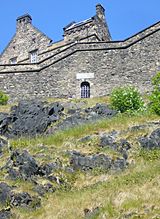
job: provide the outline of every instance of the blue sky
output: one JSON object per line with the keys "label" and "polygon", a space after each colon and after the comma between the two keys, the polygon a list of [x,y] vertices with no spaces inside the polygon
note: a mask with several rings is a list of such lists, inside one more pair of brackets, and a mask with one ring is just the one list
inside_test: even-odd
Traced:
{"label": "blue sky", "polygon": [[95,15],[95,4],[100,3],[105,7],[106,11],[106,18],[113,40],[122,40],[126,38],[159,21],[160,21],[160,0],[1,0],[0,5],[0,25],[1,29],[0,34],[0,53],[3,50],[15,32],[16,24],[16,18],[28,12],[32,17],[33,21],[33,25],[37,27],[55,41],[62,39],[63,27],[72,21],[79,21],[84,20],[90,17]]}

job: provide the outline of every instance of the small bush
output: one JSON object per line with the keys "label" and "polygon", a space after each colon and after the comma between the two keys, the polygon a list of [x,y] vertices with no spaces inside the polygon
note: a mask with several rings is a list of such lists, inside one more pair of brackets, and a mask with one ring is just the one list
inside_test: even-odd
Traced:
{"label": "small bush", "polygon": [[129,86],[127,87],[125,86],[123,87],[116,88],[112,91],[111,96],[111,104],[113,108],[121,112],[122,113],[128,111],[136,111],[144,107],[144,103],[140,94],[138,90],[134,87]]}
{"label": "small bush", "polygon": [[4,105],[7,104],[9,98],[8,97],[3,91],[0,91],[0,105]]}
{"label": "small bush", "polygon": [[156,114],[160,115],[160,72],[158,72],[152,79],[153,89],[152,94],[151,92],[150,99],[151,103],[150,104],[151,110],[155,112]]}

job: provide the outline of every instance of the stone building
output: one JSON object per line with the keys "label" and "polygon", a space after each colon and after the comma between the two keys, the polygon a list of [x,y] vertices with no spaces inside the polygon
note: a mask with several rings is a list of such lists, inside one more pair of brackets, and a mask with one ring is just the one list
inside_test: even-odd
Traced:
{"label": "stone building", "polygon": [[151,78],[156,72],[160,70],[160,22],[153,25],[125,40],[121,41],[112,41],[111,36],[106,22],[105,13],[105,9],[99,3],[96,7],[96,15],[84,21],[78,23],[73,22],[64,27],[64,39],[58,42],[54,42],[43,33],[32,25],[32,19],[30,15],[26,14],[16,19],[16,32],[11,40],[0,56],[0,89],[9,94],[11,100],[16,100],[24,98],[45,97],[70,97],[83,98],[107,95],[115,86],[128,85],[132,84],[139,88],[143,92],[148,92],[151,88]]}

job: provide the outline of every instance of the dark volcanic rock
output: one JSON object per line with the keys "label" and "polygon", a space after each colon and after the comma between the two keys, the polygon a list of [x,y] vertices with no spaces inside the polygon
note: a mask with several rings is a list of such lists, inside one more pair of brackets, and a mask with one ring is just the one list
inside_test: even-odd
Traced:
{"label": "dark volcanic rock", "polygon": [[127,140],[123,139],[121,139],[119,145],[120,149],[123,149],[127,151],[130,149],[131,149],[131,145]]}
{"label": "dark volcanic rock", "polygon": [[112,135],[102,135],[104,136],[100,137],[100,146],[103,147],[107,147],[105,146],[112,148],[113,149],[117,149],[117,143],[115,141],[115,137]]}
{"label": "dark volcanic rock", "polygon": [[38,174],[39,167],[34,158],[26,151],[24,151],[21,153],[17,150],[13,152],[12,153],[10,157],[10,158],[13,164],[13,168],[16,167],[18,167],[18,172],[13,169],[9,169],[9,171],[8,173],[10,174],[11,178],[15,178],[15,177],[19,176],[24,179],[24,180],[29,179],[34,175]]}
{"label": "dark volcanic rock", "polygon": [[68,112],[66,113],[71,114],[75,114],[76,113],[76,109],[68,109]]}
{"label": "dark volcanic rock", "polygon": [[127,160],[128,156],[128,151],[131,147],[131,144],[125,139],[121,139],[117,142],[116,140],[117,132],[114,131],[114,132],[107,134],[102,134],[104,135],[100,137],[100,147],[107,147],[111,149],[121,153],[124,159]]}
{"label": "dark volcanic rock", "polygon": [[48,108],[48,115],[50,116],[54,115],[58,115],[60,113],[64,110],[64,108],[60,103],[56,102],[54,103],[52,103]]}
{"label": "dark volcanic rock", "polygon": [[41,200],[37,197],[32,196],[28,193],[27,192],[23,192],[21,193],[13,194],[11,198],[11,200],[10,204],[14,207],[19,207],[17,206],[24,207],[36,208],[40,207],[41,203]]}
{"label": "dark volcanic rock", "polygon": [[90,156],[85,156],[81,154],[75,153],[73,153],[71,159],[70,163],[72,167],[76,170],[76,169],[87,170],[93,169],[97,167],[100,168],[109,169],[111,165],[111,159],[109,157],[102,154],[98,154]]}
{"label": "dark volcanic rock", "polygon": [[11,213],[10,208],[8,209],[2,209],[0,212],[0,219],[10,219],[11,217]]}
{"label": "dark volcanic rock", "polygon": [[36,134],[44,132],[45,128],[46,129],[48,122],[48,118],[45,112],[45,109],[41,102],[29,102],[23,101],[19,103],[17,107],[13,107],[11,110],[12,124],[12,133],[14,136],[29,135],[36,135]]}
{"label": "dark volcanic rock", "polygon": [[9,125],[11,120],[10,116],[6,113],[0,113],[0,135],[8,134],[10,131]]}
{"label": "dark volcanic rock", "polygon": [[22,177],[19,171],[16,170],[12,168],[9,168],[7,172],[8,172],[8,178],[14,180],[22,178]]}
{"label": "dark volcanic rock", "polygon": [[[38,207],[40,205],[40,201],[39,199],[35,197],[31,197],[30,194],[26,193],[27,192],[17,193],[17,194],[12,191],[12,188],[5,183],[0,183],[0,204],[2,205],[6,205],[19,206],[28,207],[26,206],[33,207]],[[2,210],[0,213],[1,216],[1,214],[5,216],[10,215],[8,212],[8,214],[4,211]]]}
{"label": "dark volcanic rock", "polygon": [[45,105],[45,103],[40,101],[34,101],[23,101],[19,102],[18,106],[12,106],[10,115],[4,113],[0,113],[0,134],[11,137],[27,135],[31,136],[35,136],[35,135],[44,133],[49,125],[53,122],[55,122],[59,120],[59,116],[63,110],[65,108],[58,103],[54,103],[49,105]]}
{"label": "dark volcanic rock", "polygon": [[59,163],[55,162],[53,163],[43,164],[39,166],[39,170],[38,173],[40,176],[44,176],[47,177],[55,170],[61,169],[61,165]]}
{"label": "dark volcanic rock", "polygon": [[86,119],[85,115],[81,115],[79,112],[75,112],[77,113],[71,115],[70,117],[70,115],[60,123],[57,125],[56,129],[62,129],[62,130],[66,129],[82,124],[86,123],[87,119]]}
{"label": "dark volcanic rock", "polygon": [[123,158],[119,158],[119,157],[113,160],[109,156],[102,154],[94,154],[90,156],[86,156],[77,152],[73,151],[72,153],[71,151],[71,157],[70,164],[74,170],[79,170],[77,169],[84,170],[84,171],[91,170],[97,168],[103,169],[106,170],[112,169],[115,170],[121,170],[125,168],[127,164],[126,160]]}
{"label": "dark volcanic rock", "polygon": [[35,191],[41,196],[44,196],[46,192],[47,194],[48,192],[52,193],[56,191],[56,190],[53,186],[52,184],[48,183],[44,185],[38,185],[40,184],[36,185],[36,186],[34,190]]}
{"label": "dark volcanic rock", "polygon": [[[43,134],[45,132],[48,134],[53,132],[59,129],[64,129],[89,122],[93,122],[98,119],[106,118],[110,118],[114,116],[117,112],[111,109],[105,104],[97,104],[92,108],[83,109],[76,106],[77,107],[72,108],[68,108],[68,113],[64,114],[61,112],[65,109],[60,103],[56,102],[56,103],[49,104],[39,101],[33,100],[31,101],[20,101],[17,106],[13,106],[11,109],[11,113],[9,114],[4,113],[0,113],[0,134],[8,137],[31,136],[35,136],[39,134]],[[57,121],[62,121],[55,126],[48,130],[48,128],[51,124]],[[74,105],[70,103],[69,105]],[[62,120],[62,115],[64,117]]]}
{"label": "dark volcanic rock", "polygon": [[29,205],[30,205],[31,201],[32,203],[32,199],[31,197],[28,193],[24,192],[16,194],[15,194],[12,196],[11,203],[12,206],[21,206],[25,207]]}
{"label": "dark volcanic rock", "polygon": [[51,174],[53,170],[53,165],[51,164],[43,164],[45,165],[41,165],[39,168],[39,175],[42,176],[47,176]]}
{"label": "dark volcanic rock", "polygon": [[160,148],[160,128],[159,128],[155,130],[154,130],[149,137],[143,137],[139,139],[139,141],[141,145],[142,148],[149,149]]}
{"label": "dark volcanic rock", "polygon": [[117,151],[121,153],[124,159],[127,160],[128,158],[128,150],[132,149],[131,148],[131,144],[125,139],[121,139],[119,143],[118,142],[118,147]]}
{"label": "dark volcanic rock", "polygon": [[105,104],[95,104],[97,105],[92,108],[80,109],[68,111],[69,114],[66,119],[65,119],[60,123],[57,125],[57,129],[64,129],[89,122],[93,122],[99,119],[108,118],[110,118],[116,115],[117,113],[117,111],[109,109],[109,107]]}
{"label": "dark volcanic rock", "polygon": [[92,111],[97,113],[99,115],[104,116],[109,118],[114,116],[118,113],[116,112],[118,111],[110,109],[108,105],[104,104],[101,104],[97,103],[96,106],[95,105],[92,109]]}
{"label": "dark volcanic rock", "polygon": [[126,166],[127,164],[125,159],[123,158],[118,158],[112,162],[112,168],[110,168],[117,171],[118,170],[123,170]]}
{"label": "dark volcanic rock", "polygon": [[10,201],[11,200],[12,188],[5,183],[1,182],[0,185],[0,204],[4,204]]}
{"label": "dark volcanic rock", "polygon": [[151,133],[150,138],[154,143],[155,145],[155,147],[160,147],[160,128],[159,128],[155,130]]}
{"label": "dark volcanic rock", "polygon": [[14,122],[12,124],[12,130],[13,134],[18,136],[23,135],[35,135],[39,134],[44,133],[48,126],[53,122],[57,121],[59,118],[58,114],[63,110],[63,108],[60,104],[56,103],[55,103],[48,107],[44,106],[44,103],[35,101],[30,102],[26,101],[21,101],[18,106],[13,108],[11,112],[12,118],[14,118]]}
{"label": "dark volcanic rock", "polygon": [[0,138],[0,147],[3,147],[7,145],[8,143],[9,142],[1,137]]}
{"label": "dark volcanic rock", "polygon": [[8,178],[14,180],[19,179],[35,181],[35,177],[39,176],[44,177],[52,181],[56,181],[56,177],[54,177],[52,173],[55,171],[53,170],[57,170],[63,168],[60,166],[62,165],[57,162],[50,163],[46,164],[43,164],[39,165],[33,157],[25,150],[21,152],[17,150],[16,150],[12,152],[12,153],[4,168],[7,169],[8,174]]}
{"label": "dark volcanic rock", "polygon": [[8,145],[8,142],[4,139],[1,137],[0,138],[0,155],[1,155],[4,147]]}
{"label": "dark volcanic rock", "polygon": [[8,174],[8,178],[12,179],[13,180],[19,179],[28,180],[32,180],[34,176],[39,174],[39,167],[35,159],[26,151],[25,150],[21,152],[17,150],[13,151],[5,166],[3,168],[7,169]]}

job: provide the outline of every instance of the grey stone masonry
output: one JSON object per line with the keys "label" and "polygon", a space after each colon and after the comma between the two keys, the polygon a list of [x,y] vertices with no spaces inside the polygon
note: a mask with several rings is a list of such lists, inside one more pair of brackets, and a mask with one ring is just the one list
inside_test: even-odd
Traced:
{"label": "grey stone masonry", "polygon": [[106,22],[105,15],[105,9],[99,4],[97,4],[96,7],[96,15],[92,17],[91,18],[78,23],[73,22],[65,27],[64,30],[64,40],[65,42],[80,41],[85,37],[87,37],[87,41],[89,40],[89,36],[96,34],[99,40],[102,41],[110,41],[111,39],[111,38],[108,27]]}
{"label": "grey stone masonry", "polygon": [[[31,16],[27,14],[21,17],[17,18],[17,24],[16,33],[0,57],[0,89],[6,92],[10,97],[10,101],[15,101],[26,98],[65,97],[80,98],[83,82],[88,82],[90,91],[90,97],[108,95],[113,88],[117,86],[128,85],[133,85],[140,89],[141,92],[149,92],[152,88],[151,83],[151,79],[160,69],[160,22],[153,25],[123,41],[111,41],[110,34],[105,19],[105,12],[103,7],[99,3],[96,7],[96,16],[80,23],[72,23],[64,28],[64,38],[62,41],[51,43],[51,39],[44,34],[32,25],[32,20]],[[31,64],[31,55],[32,51],[36,51],[36,62]]]}
{"label": "grey stone masonry", "polygon": [[47,50],[46,49],[52,40],[32,25],[32,20],[30,15],[27,14],[18,18],[17,17],[17,22],[16,33],[6,48],[3,52],[0,57],[0,64],[11,64],[11,60],[16,57],[17,63],[22,63],[29,59],[30,61],[30,56],[31,52],[37,50],[39,54],[40,53]]}

